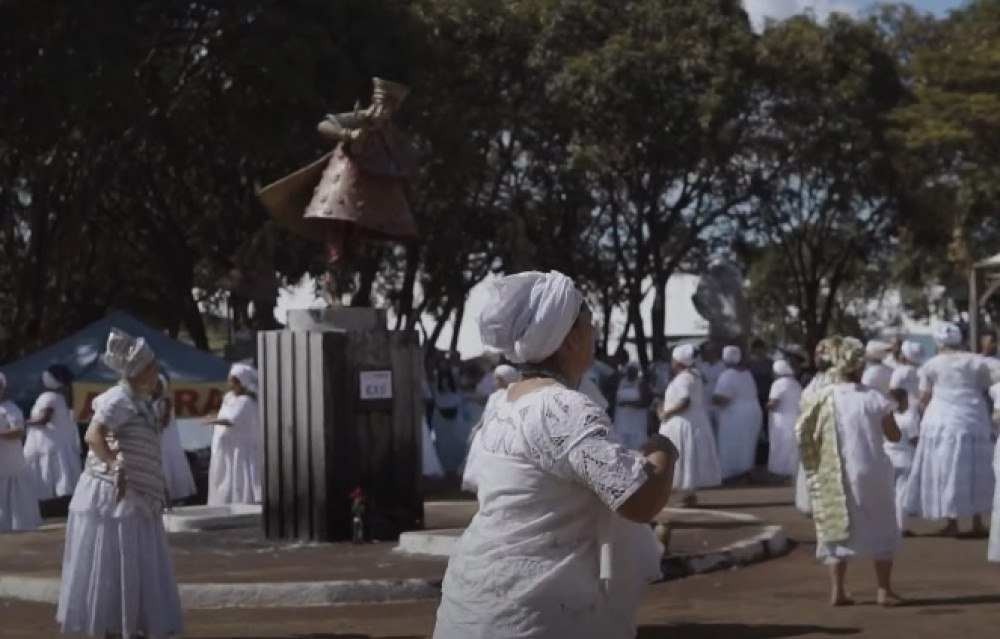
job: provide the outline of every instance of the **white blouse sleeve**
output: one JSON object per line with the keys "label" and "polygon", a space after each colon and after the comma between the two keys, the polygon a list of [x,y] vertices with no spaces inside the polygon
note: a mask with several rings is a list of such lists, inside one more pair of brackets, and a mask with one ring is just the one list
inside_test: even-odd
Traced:
{"label": "white blouse sleeve", "polygon": [[785,378],[779,378],[772,383],[769,393],[769,400],[780,400],[787,394],[790,385],[787,382]]}
{"label": "white blouse sleeve", "polygon": [[54,410],[57,406],[58,396],[54,393],[50,391],[45,391],[37,399],[31,411],[31,416],[33,420],[37,420],[41,419],[45,411],[50,409]]}
{"label": "white blouse sleeve", "polygon": [[135,415],[135,408],[131,400],[117,387],[115,387],[95,398],[92,403],[93,416],[92,423],[96,423],[101,425],[110,432],[115,432]]}
{"label": "white blouse sleeve", "polygon": [[736,373],[731,369],[726,369],[719,377],[717,382],[713,391],[713,396],[720,396],[731,400],[735,398],[738,394],[737,390],[738,378]]}

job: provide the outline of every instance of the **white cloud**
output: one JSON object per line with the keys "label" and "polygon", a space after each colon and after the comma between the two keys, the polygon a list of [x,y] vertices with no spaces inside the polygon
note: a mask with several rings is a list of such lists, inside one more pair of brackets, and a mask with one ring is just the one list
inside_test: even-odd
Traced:
{"label": "white cloud", "polygon": [[831,13],[836,12],[854,15],[869,3],[857,0],[744,0],[744,5],[750,16],[755,29],[761,29],[767,18],[781,19],[810,10],[820,19],[824,19]]}

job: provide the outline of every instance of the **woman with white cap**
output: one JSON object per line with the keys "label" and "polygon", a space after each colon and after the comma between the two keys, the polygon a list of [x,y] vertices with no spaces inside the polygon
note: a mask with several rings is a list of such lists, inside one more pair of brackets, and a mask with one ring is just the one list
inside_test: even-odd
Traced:
{"label": "woman with white cap", "polygon": [[944,535],[955,535],[958,531],[958,518],[971,517],[974,535],[985,536],[986,532],[982,517],[991,511],[995,482],[992,466],[993,448],[991,421],[986,396],[991,382],[989,368],[981,356],[958,350],[963,340],[960,327],[946,322],[935,329],[935,339],[941,351],[922,366],[919,373],[921,400],[924,409],[918,442],[906,494],[906,512],[927,519],[948,519],[947,525],[940,533]]}
{"label": "woman with white cap", "polygon": [[160,373],[154,395],[153,404],[161,430],[161,453],[168,500],[168,505],[196,494],[197,490],[188,460],[181,444],[180,436],[175,417],[173,402],[170,396],[169,380],[165,373]]}
{"label": "woman with white cap", "polygon": [[0,372],[0,533],[16,531],[30,531],[38,527],[41,522],[34,480],[24,461],[21,439],[25,432],[23,415],[13,402],[5,401],[6,377]]}
{"label": "woman with white cap", "polygon": [[798,446],[795,435],[795,424],[799,415],[802,392],[802,388],[795,376],[795,371],[787,360],[781,359],[775,361],[772,367],[775,378],[769,391],[768,408],[770,412],[769,427],[769,443],[768,470],[771,474],[784,477],[790,477],[796,474],[799,463]]}
{"label": "woman with white cap", "polygon": [[625,448],[617,439],[606,414],[574,389],[593,360],[594,336],[590,312],[574,282],[560,273],[529,272],[502,278],[490,283],[490,297],[478,322],[484,343],[518,365],[525,379],[512,385],[484,417],[482,427],[474,442],[479,510],[457,544],[444,579],[434,635],[436,639],[543,637],[605,638],[634,636],[637,606],[648,581],[658,577],[661,549],[648,524],[669,499],[676,450],[665,437],[654,435],[642,453]]}
{"label": "woman with white cap", "polygon": [[726,346],[723,350],[723,360],[727,367],[720,377],[715,387],[712,402],[716,409],[718,429],[718,446],[723,480],[747,474],[754,466],[757,445],[762,425],[763,416],[757,393],[757,387],[751,372],[742,365],[742,352],[738,346]]}
{"label": "woman with white cap", "polygon": [[648,426],[650,410],[650,401],[646,396],[643,381],[640,376],[640,365],[635,362],[629,362],[626,366],[624,376],[620,382],[616,392],[615,402],[614,427],[625,446],[639,451],[648,437]]}
{"label": "woman with white cap", "polygon": [[155,355],[143,339],[135,339],[113,328],[102,360],[121,376],[118,384],[93,400],[94,415],[84,438],[90,448],[84,472],[70,504],[57,617],[63,633],[104,637],[109,636],[163,638],[181,634],[183,624],[179,595],[162,520],[165,491],[160,454],[160,428],[150,399],[158,374]]}
{"label": "woman with white cap", "polygon": [[892,350],[892,345],[881,340],[870,340],[865,346],[865,356],[867,363],[862,378],[861,383],[870,388],[887,395],[890,389],[890,385],[893,369],[884,363],[885,359],[889,356]]}
{"label": "woman with white cap", "polygon": [[217,417],[207,422],[215,427],[212,442],[208,481],[208,505],[220,505],[234,503],[254,504],[262,502],[262,479],[259,462],[261,430],[256,393],[258,381],[256,369],[246,364],[238,363],[232,366],[229,373],[229,390],[224,397]]}
{"label": "woman with white cap", "polygon": [[38,500],[45,500],[72,495],[81,473],[81,448],[75,420],[63,392],[73,378],[64,366],[53,366],[42,373],[42,383],[46,390],[39,396],[26,423],[28,428],[24,446],[24,456],[29,469],[34,477]]}
{"label": "woman with white cap", "polygon": [[697,502],[695,490],[719,485],[722,481],[721,469],[708,411],[701,377],[694,369],[696,362],[696,348],[692,345],[686,344],[675,347],[672,354],[673,366],[673,376],[664,393],[663,405],[660,411],[661,424],[659,433],[671,440],[678,450],[678,459],[674,467],[673,490],[685,492],[683,503],[688,506],[694,506]]}
{"label": "woman with white cap", "polygon": [[921,421],[918,368],[922,354],[922,348],[919,342],[907,340],[902,343],[897,357],[897,366],[893,370],[889,385],[890,397],[900,404],[903,395],[906,399],[907,411],[898,411],[893,415],[902,435],[898,442],[885,442],[885,451],[894,469],[897,522],[901,532],[907,535],[906,529],[905,500],[907,483],[912,466]]}

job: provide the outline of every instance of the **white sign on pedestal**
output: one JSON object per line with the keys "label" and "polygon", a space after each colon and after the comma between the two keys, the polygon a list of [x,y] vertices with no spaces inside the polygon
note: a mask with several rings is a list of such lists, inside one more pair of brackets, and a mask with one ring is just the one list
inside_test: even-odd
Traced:
{"label": "white sign on pedestal", "polygon": [[392,399],[393,395],[392,380],[392,371],[388,370],[382,371],[364,371],[360,373],[360,400],[383,400]]}

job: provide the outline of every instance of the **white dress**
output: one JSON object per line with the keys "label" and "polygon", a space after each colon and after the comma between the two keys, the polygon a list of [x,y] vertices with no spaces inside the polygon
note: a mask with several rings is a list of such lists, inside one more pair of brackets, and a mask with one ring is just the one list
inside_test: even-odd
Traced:
{"label": "white dress", "polygon": [[[20,439],[0,439],[0,533],[16,531],[30,531],[38,527],[41,521],[35,487],[33,479],[24,460]],[[0,433],[23,430],[24,425],[23,413],[11,402],[0,403]]]}
{"label": "white dress", "polygon": [[919,378],[916,366],[901,363],[892,373],[889,385],[890,390],[902,390],[906,392],[908,400],[907,412],[894,412],[895,420],[902,434],[899,443],[886,441],[884,447],[894,470],[894,481],[896,502],[897,522],[901,531],[905,529],[905,505],[906,489],[915,453],[915,447],[911,441],[919,436],[920,422],[920,405]]}
{"label": "white dress", "polygon": [[620,439],[625,446],[634,450],[639,450],[646,442],[648,438],[648,426],[649,412],[648,408],[625,406],[622,402],[639,402],[642,398],[639,379],[632,381],[622,378],[616,393],[616,403],[614,419],[614,428]]}
{"label": "white dress", "polygon": [[722,480],[721,468],[704,397],[703,385],[699,375],[686,369],[673,378],[664,394],[664,409],[671,409],[686,399],[690,402],[683,412],[673,416],[660,426],[659,433],[671,440],[678,450],[679,456],[675,466],[673,485],[674,490],[687,491],[720,485]]}
{"label": "white dress", "polygon": [[46,391],[39,396],[31,412],[32,419],[40,419],[46,410],[51,410],[51,417],[44,426],[28,426],[24,447],[24,457],[35,482],[37,498],[41,500],[71,495],[80,477],[81,471],[80,445],[74,418],[63,395],[52,391]]}
{"label": "white dress", "polygon": [[[818,371],[802,392],[800,404],[800,411],[804,411],[818,396],[821,390],[832,383],[832,377],[827,371]],[[811,498],[804,470],[800,461],[797,470],[795,484],[795,505],[797,510],[806,515],[812,515]]]}
{"label": "white dress", "polygon": [[123,383],[114,387],[94,400],[94,421],[103,424],[120,449],[126,480],[125,496],[118,502],[114,478],[105,464],[92,453],[88,455],[86,467],[69,507],[57,618],[65,634],[81,633],[101,637],[111,633],[133,638],[139,632],[150,638],[163,638],[182,633],[182,613],[172,562],[162,521],[164,491],[160,458],[159,431],[151,405],[135,396]]}
{"label": "white dress", "polygon": [[457,544],[445,574],[434,639],[475,639],[552,638],[600,639],[634,637],[636,612],[647,583],[659,577],[661,548],[648,525],[631,523],[614,513],[647,479],[644,457],[618,443],[606,414],[579,393],[556,385],[535,391],[511,403],[505,396],[484,417],[483,426],[474,439],[472,457],[464,480],[477,493],[479,510]]}
{"label": "white dress", "polygon": [[849,520],[849,538],[842,542],[817,544],[817,557],[826,560],[857,558],[880,560],[890,560],[898,549],[901,539],[896,520],[893,484],[893,470],[884,450],[883,420],[892,410],[892,404],[883,394],[863,386],[847,383],[836,385],[833,396],[837,431]]}
{"label": "white dress", "polygon": [[796,474],[799,463],[799,454],[795,428],[800,411],[802,387],[794,377],[784,376],[776,379],[770,388],[769,399],[778,402],[776,409],[770,411],[769,428],[769,439],[770,445],[768,461],[768,471],[774,475],[791,476]]}
{"label": "white dress", "polygon": [[733,368],[727,368],[719,378],[713,395],[725,397],[731,401],[725,406],[716,408],[718,427],[718,449],[724,479],[739,476],[751,470],[754,465],[757,445],[762,425],[762,413],[757,394],[756,384],[750,371]]}
{"label": "white dress", "polygon": [[986,398],[990,383],[988,367],[981,357],[966,353],[944,353],[936,356],[923,365],[919,372],[921,392],[931,391],[932,397],[921,420],[920,435],[906,492],[906,512],[928,519],[956,518],[988,513],[992,510],[995,480],[992,466],[993,448],[991,421]]}
{"label": "white dress", "polygon": [[[168,498],[168,503],[173,501],[182,500],[196,494],[197,490],[190,465],[181,443],[179,430],[172,409],[167,427],[161,431],[161,444],[162,464]],[[157,418],[161,420],[170,403],[162,398],[154,403]]]}
{"label": "white dress", "polygon": [[225,396],[217,418],[229,420],[233,426],[214,426],[208,481],[208,505],[222,505],[232,503],[260,503],[262,499],[262,480],[259,457],[260,451],[260,424],[257,401],[251,395],[238,395],[229,391]]}
{"label": "white dress", "polygon": [[875,390],[884,394],[888,394],[894,369],[882,363],[874,363],[866,365],[862,378],[861,383],[871,389]]}

